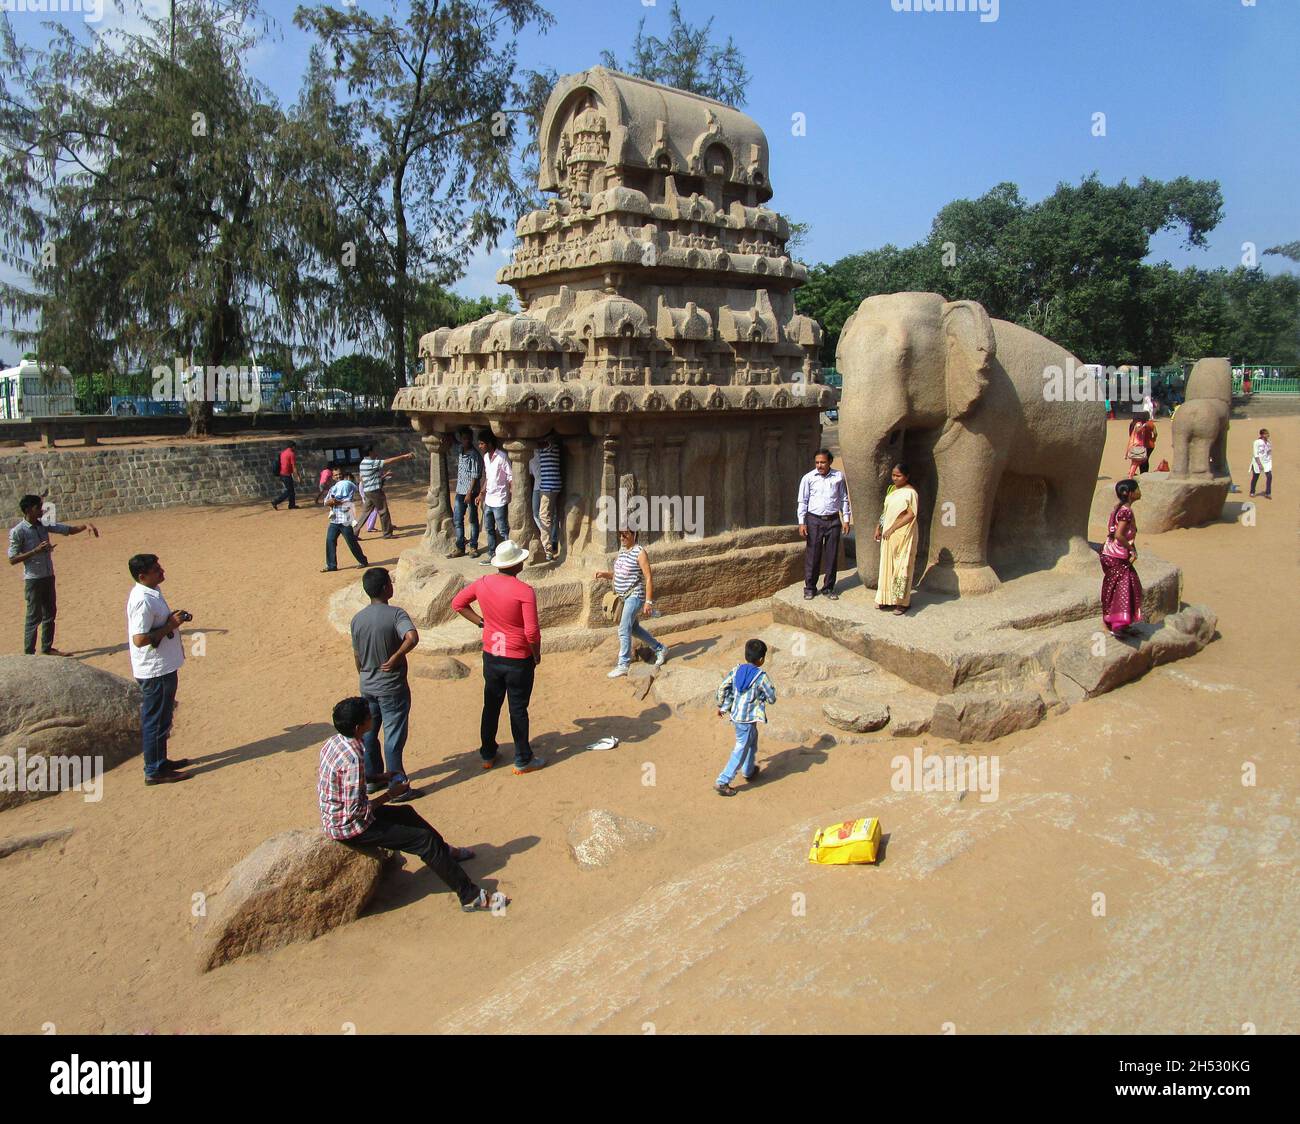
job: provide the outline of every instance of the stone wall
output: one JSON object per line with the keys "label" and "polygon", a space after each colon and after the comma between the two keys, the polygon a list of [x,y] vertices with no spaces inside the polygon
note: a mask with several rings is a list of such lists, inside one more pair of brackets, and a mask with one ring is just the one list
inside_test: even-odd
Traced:
{"label": "stone wall", "polygon": [[[254,441],[193,443],[98,449],[94,451],[51,450],[0,455],[0,470],[8,486],[7,507],[15,523],[18,519],[18,497],[28,493],[41,494],[56,506],[60,520],[75,521],[107,515],[180,506],[271,501],[280,490],[280,480],[272,471],[273,461],[287,438],[278,437]],[[429,478],[429,459],[417,433],[407,427],[382,430],[336,431],[328,435],[294,436],[298,457],[296,480],[300,501],[311,502],[319,473],[326,462],[325,449],[371,442],[382,457],[411,451],[417,458],[391,467],[395,482],[426,482]]]}

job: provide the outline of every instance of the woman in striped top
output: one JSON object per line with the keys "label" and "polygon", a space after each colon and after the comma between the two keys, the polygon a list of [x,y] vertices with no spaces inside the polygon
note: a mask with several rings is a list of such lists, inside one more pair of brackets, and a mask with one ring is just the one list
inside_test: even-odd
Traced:
{"label": "woman in striped top", "polygon": [[636,542],[636,531],[624,529],[619,531],[621,550],[615,560],[613,571],[595,571],[595,578],[612,580],[614,592],[623,600],[623,610],[619,626],[620,646],[618,664],[607,676],[613,678],[627,675],[631,661],[633,636],[649,644],[655,651],[655,667],[662,667],[666,657],[666,646],[655,639],[638,621],[639,616],[653,614],[653,576],[646,551]]}

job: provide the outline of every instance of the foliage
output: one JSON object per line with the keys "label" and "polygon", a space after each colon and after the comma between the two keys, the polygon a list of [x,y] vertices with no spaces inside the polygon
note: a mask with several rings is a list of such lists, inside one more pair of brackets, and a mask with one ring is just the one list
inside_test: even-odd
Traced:
{"label": "foliage", "polygon": [[822,361],[832,364],[842,325],[866,296],[881,293],[924,290],[981,302],[993,317],[1012,321],[1049,336],[1088,362],[1162,364],[1172,359],[1226,354],[1280,363],[1296,362],[1300,313],[1294,275],[1269,277],[1260,270],[1176,270],[1167,264],[1146,264],[1152,237],[1160,230],[1181,229],[1185,245],[1202,246],[1222,217],[1222,199],[1218,183],[1181,178],[1165,182],[1150,180],[1107,186],[1091,175],[1076,186],[1062,184],[1042,202],[1026,203],[1013,183],[999,184],[977,200],[957,200],[940,210],[926,239],[908,248],[887,246],[814,267],[796,299],[800,310],[820,320],[827,332]]}

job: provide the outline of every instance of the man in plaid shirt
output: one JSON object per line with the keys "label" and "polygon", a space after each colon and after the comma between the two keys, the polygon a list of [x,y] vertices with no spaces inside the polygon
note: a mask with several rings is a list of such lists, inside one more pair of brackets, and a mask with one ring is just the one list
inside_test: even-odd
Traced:
{"label": "man in plaid shirt", "polygon": [[[410,789],[406,781],[394,783],[388,790],[371,799],[367,796],[362,739],[373,721],[366,699],[358,697],[341,700],[333,710],[333,725],[338,732],[321,747],[318,780],[318,795],[324,832],[329,837],[351,846],[373,845],[401,851],[419,857],[457,896],[465,912],[489,909],[493,904],[506,904],[502,894],[490,896],[471,881],[458,863],[474,858],[474,851],[450,846],[412,807],[383,807],[388,801]],[[386,783],[392,780],[391,773],[368,778]]]}
{"label": "man in plaid shirt", "polygon": [[748,782],[756,781],[761,770],[756,761],[759,721],[766,722],[766,704],[777,702],[775,688],[767,674],[761,670],[767,651],[766,643],[758,639],[750,639],[745,645],[745,661],[728,673],[717,690],[716,697],[719,717],[730,716],[735,728],[736,739],[733,751],[724,769],[715,782],[715,790],[719,795],[732,796],[738,791],[729,785],[738,770]]}

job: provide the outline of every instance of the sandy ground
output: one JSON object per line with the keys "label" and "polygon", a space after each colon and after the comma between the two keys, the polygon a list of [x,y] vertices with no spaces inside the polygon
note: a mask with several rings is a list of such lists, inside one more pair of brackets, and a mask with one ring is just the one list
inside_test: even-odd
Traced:
{"label": "sandy ground", "polygon": [[[389,875],[364,918],[322,938],[197,975],[190,905],[234,863],[277,831],[315,824],[315,765],[334,701],[356,690],[349,646],[325,621],[326,595],[360,571],[320,574],[325,521],[320,509],[206,508],[103,518],[99,542],[82,535],[59,544],[60,645],[96,666],[129,675],[123,635],[127,556],[146,549],[162,556],[171,605],[191,610],[207,648],[184,665],[172,755],[201,760],[191,782],[145,789],[137,759],[108,773],[100,803],[69,792],[0,814],[0,838],[72,826],[67,843],[0,858],[0,1030],[80,1032],[463,1031],[685,1031],[1062,1032],[1295,1032],[1300,1026],[1296,964],[1297,633],[1295,456],[1300,417],[1272,417],[1278,497],[1243,524],[1236,494],[1220,524],[1148,538],[1141,547],[1184,567],[1184,598],[1216,609],[1222,636],[1201,654],[986,748],[1001,763],[999,798],[891,791],[891,758],[916,746],[951,753],[942,739],[875,736],[855,747],[760,740],[766,780],[726,802],[710,786],[730,747],[729,726],[706,713],[674,718],[663,704],[632,702],[626,682],[605,680],[613,649],[544,660],[532,709],[535,745],[552,763],[533,776],[475,767],[480,682],[416,679],[408,767],[425,794],[413,805],[453,841],[479,850],[469,872],[514,898],[506,917],[468,916],[414,859]],[[593,807],[619,812],[660,828],[658,840],[599,870],[579,870],[567,849],[567,825]],[[882,818],[888,847],[879,867],[819,868],[805,862],[814,827],[867,813]],[[674,636],[674,656],[722,671],[766,616]],[[417,539],[424,499],[412,488],[394,503],[407,540],[368,546],[372,563],[390,563]],[[20,651],[21,579],[12,570],[0,613],[4,652]],[[1241,482],[1256,424],[1234,422],[1229,456]],[[1112,424],[1104,466],[1122,466],[1123,425]],[[606,732],[623,738],[613,753],[582,749]],[[1243,762],[1255,763],[1257,784],[1242,785]]]}

